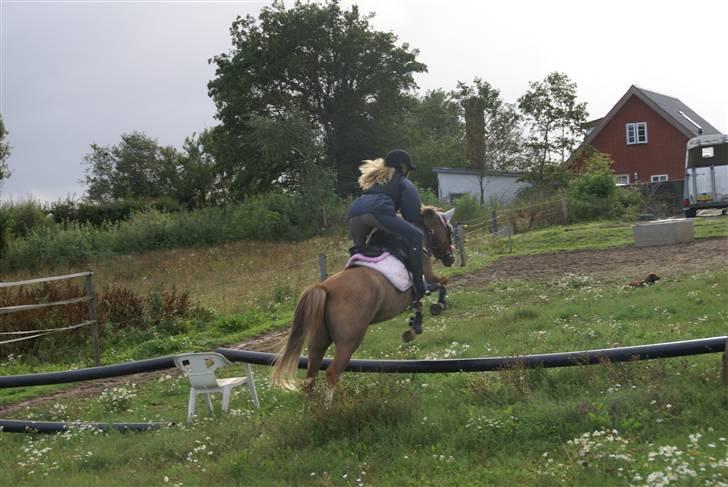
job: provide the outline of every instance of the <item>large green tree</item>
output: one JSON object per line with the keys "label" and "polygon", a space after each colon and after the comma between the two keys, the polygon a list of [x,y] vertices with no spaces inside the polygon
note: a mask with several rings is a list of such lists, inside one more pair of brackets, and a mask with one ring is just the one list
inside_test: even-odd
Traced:
{"label": "large green tree", "polygon": [[418,169],[409,176],[422,187],[436,190],[436,179],[432,167],[462,167],[465,163],[463,142],[464,132],[463,125],[460,119],[459,107],[444,90],[438,89],[427,93],[421,97],[412,97],[401,128],[404,133],[402,137],[402,147],[406,147],[410,153]]}
{"label": "large green tree", "polygon": [[355,190],[356,170],[362,159],[380,155],[389,148],[400,145],[401,132],[397,129],[407,102],[407,93],[416,87],[413,74],[426,71],[426,66],[416,60],[418,52],[406,44],[398,45],[395,34],[375,31],[370,24],[371,15],[361,15],[358,8],[343,9],[337,0],[324,3],[296,3],[289,9],[280,0],[262,9],[258,19],[249,16],[236,18],[231,28],[232,50],[215,57],[210,61],[216,65],[216,76],[208,83],[209,93],[217,106],[217,116],[221,123],[217,130],[217,158],[221,171],[241,198],[245,192],[263,190],[291,172],[300,171],[301,161],[294,152],[278,162],[273,172],[267,165],[255,138],[262,118],[284,123],[294,118],[303,121],[313,128],[313,140],[322,147],[324,165],[335,172],[338,192],[344,196]]}
{"label": "large green tree", "polygon": [[529,89],[518,101],[518,105],[525,117],[529,130],[528,145],[531,150],[532,172],[535,181],[543,180],[547,173],[546,168],[559,162],[563,163],[582,138],[580,127],[585,121],[587,116],[586,103],[577,102],[577,85],[564,73],[552,72],[542,81],[529,83]]}
{"label": "large green tree", "polygon": [[174,187],[172,196],[183,205],[188,208],[198,208],[225,203],[227,198],[224,189],[220,187],[220,179],[217,173],[216,163],[213,154],[215,141],[212,131],[208,129],[199,134],[195,133],[185,139],[181,153],[177,157],[174,179]]}
{"label": "large green tree", "polygon": [[91,145],[91,152],[83,156],[86,166],[84,182],[87,187],[87,196],[89,200],[98,202],[120,199],[152,199],[164,197],[173,197],[179,180],[178,161],[179,155],[173,147],[163,147],[155,140],[140,132],[121,135],[121,141],[118,145],[108,146]]}

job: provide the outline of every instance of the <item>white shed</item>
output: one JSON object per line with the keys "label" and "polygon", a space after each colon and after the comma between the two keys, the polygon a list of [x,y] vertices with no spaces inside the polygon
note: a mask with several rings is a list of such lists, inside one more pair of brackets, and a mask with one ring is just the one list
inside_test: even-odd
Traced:
{"label": "white shed", "polygon": [[[432,169],[437,174],[438,188],[438,199],[450,202],[455,198],[464,194],[470,194],[479,201],[481,196],[480,173],[476,170],[456,168],[446,168],[436,167]],[[525,175],[523,173],[490,171],[483,178],[484,201],[496,200],[501,203],[507,203],[514,199],[520,189],[530,186],[527,182],[518,181]]]}

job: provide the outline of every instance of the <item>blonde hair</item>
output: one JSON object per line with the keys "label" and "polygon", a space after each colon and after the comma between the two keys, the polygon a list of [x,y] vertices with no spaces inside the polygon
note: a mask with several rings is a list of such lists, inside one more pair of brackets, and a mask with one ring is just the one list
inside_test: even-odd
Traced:
{"label": "blonde hair", "polygon": [[365,160],[364,163],[359,168],[361,175],[358,179],[359,186],[365,191],[375,185],[380,185],[385,184],[390,181],[394,174],[396,169],[392,167],[385,166],[385,161],[381,158],[373,160]]}

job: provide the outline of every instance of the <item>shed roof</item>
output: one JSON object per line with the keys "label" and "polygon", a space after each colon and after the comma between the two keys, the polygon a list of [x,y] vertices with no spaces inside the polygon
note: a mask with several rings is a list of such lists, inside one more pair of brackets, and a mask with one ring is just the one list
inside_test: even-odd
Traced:
{"label": "shed roof", "polygon": [[[453,168],[437,167],[433,167],[432,171],[436,173],[449,174],[466,175],[470,175],[477,176],[481,174],[478,170],[463,168]],[[518,172],[492,171],[487,171],[482,175],[487,176],[516,177],[517,178],[523,177],[526,173]]]}

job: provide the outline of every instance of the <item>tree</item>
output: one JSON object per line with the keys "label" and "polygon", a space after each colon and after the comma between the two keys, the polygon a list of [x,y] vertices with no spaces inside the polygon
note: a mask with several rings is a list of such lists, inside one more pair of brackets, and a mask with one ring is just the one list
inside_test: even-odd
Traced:
{"label": "tree", "polygon": [[546,166],[556,163],[559,159],[562,164],[581,138],[580,126],[587,118],[586,103],[576,103],[576,84],[564,73],[552,72],[541,82],[531,82],[529,90],[518,100],[518,105],[525,117],[530,130],[528,145],[532,152],[534,177],[536,181],[544,178]]}
{"label": "tree", "polygon": [[178,155],[176,182],[174,190],[174,197],[183,205],[189,209],[200,208],[224,202],[226,198],[224,192],[220,190],[215,159],[213,155],[214,137],[210,129],[203,131],[199,136],[195,133],[185,139],[181,154]]}
{"label": "tree", "polygon": [[524,143],[520,117],[515,106],[510,103],[503,103],[494,112],[486,113],[488,130],[485,135],[485,144],[486,158],[490,158],[490,165],[494,171],[518,171],[523,169],[524,164],[523,149]]}
{"label": "tree", "polygon": [[121,135],[122,140],[120,144],[107,147],[91,144],[92,152],[83,156],[86,165],[85,178],[82,182],[87,186],[87,196],[89,200],[98,202],[122,199],[150,199],[173,196],[178,183],[178,152],[172,147],[161,147],[157,141],[139,132]]}
{"label": "tree", "polygon": [[458,81],[457,88],[450,95],[460,104],[466,129],[465,140],[466,154],[470,167],[479,171],[480,203],[485,204],[486,177],[495,170],[506,171],[518,169],[521,163],[522,141],[518,115],[513,105],[504,103],[500,97],[500,91],[481,79],[476,77],[471,85]]}
{"label": "tree", "polygon": [[1,114],[0,117],[0,182],[6,179],[10,176],[10,172],[7,165],[7,160],[10,155],[10,148],[9,143],[5,142],[5,138],[8,133],[5,128]]}
{"label": "tree", "polygon": [[462,167],[465,163],[464,149],[463,145],[464,131],[463,125],[460,119],[459,107],[444,90],[435,90],[427,93],[422,97],[412,97],[401,126],[403,133],[401,147],[406,147],[418,169],[409,176],[421,187],[436,190],[436,178],[431,168],[438,166],[451,167]]}
{"label": "tree", "polygon": [[235,194],[260,191],[288,172],[299,169],[293,154],[277,165],[274,172],[260,163],[261,153],[254,136],[261,119],[287,120],[292,111],[313,127],[313,140],[320,144],[325,155],[322,164],[336,172],[338,193],[345,195],[355,190],[356,169],[363,159],[379,154],[394,146],[399,133],[396,128],[407,100],[406,94],[416,86],[412,75],[427,68],[416,60],[418,52],[407,45],[397,46],[395,34],[375,31],[370,24],[371,15],[362,16],[356,6],[344,11],[337,0],[331,0],[323,4],[297,2],[288,10],[281,0],[262,10],[257,20],[250,16],[236,18],[230,30],[233,49],[210,60],[216,65],[216,76],[208,85],[209,93],[216,105],[221,126],[217,129],[219,164],[223,173],[230,178]]}
{"label": "tree", "polygon": [[[10,148],[9,143],[5,142],[5,138],[8,133],[5,128],[1,114],[0,116],[0,183],[9,177],[10,173],[7,164],[7,160],[10,155]],[[4,211],[0,211],[0,257],[3,255],[7,247],[9,236],[9,231],[11,222],[9,217]]]}

